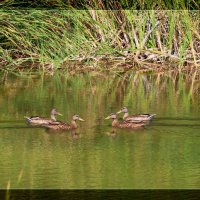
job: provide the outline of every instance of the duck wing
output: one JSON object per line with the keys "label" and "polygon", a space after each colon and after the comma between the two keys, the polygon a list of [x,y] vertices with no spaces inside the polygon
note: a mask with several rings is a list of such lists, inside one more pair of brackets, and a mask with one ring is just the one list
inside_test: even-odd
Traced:
{"label": "duck wing", "polygon": [[39,117],[40,116],[36,116],[26,117],[25,115],[25,117],[30,124],[38,125],[47,124],[52,121],[51,119]]}
{"label": "duck wing", "polygon": [[126,118],[124,121],[124,123],[142,123],[143,121],[143,120],[135,118]]}
{"label": "duck wing", "polygon": [[155,114],[135,114],[137,115],[132,115],[127,117],[125,120],[125,121],[132,122],[142,121],[151,120],[154,115],[155,117]]}
{"label": "duck wing", "polygon": [[118,127],[121,128],[135,128],[144,127],[145,125],[145,123],[143,123],[140,121],[141,122],[137,121],[136,123],[130,122],[124,122],[119,124]]}
{"label": "duck wing", "polygon": [[42,119],[44,117],[34,116],[29,117],[32,119]]}
{"label": "duck wing", "polygon": [[51,121],[47,124],[50,125],[70,125],[70,123],[69,122],[55,121]]}

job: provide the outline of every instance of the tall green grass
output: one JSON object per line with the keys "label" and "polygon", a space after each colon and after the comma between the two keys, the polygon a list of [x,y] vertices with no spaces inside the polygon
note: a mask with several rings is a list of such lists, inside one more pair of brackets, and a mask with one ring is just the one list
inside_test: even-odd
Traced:
{"label": "tall green grass", "polygon": [[[199,51],[200,35],[200,26],[199,21],[200,13],[197,11],[159,11],[151,10],[147,11],[125,10],[72,10],[0,10],[0,62],[1,68],[8,70],[27,68],[28,69],[47,69],[52,63],[55,69],[60,67],[64,68],[68,68],[67,63],[73,60],[83,63],[91,64],[95,67],[94,63],[104,59],[113,61],[116,58],[122,58],[122,64],[124,60],[132,64],[136,54],[140,61],[146,61],[145,54],[150,54],[157,58],[155,61],[162,62],[169,60],[172,62],[177,61],[180,67],[188,63],[194,65],[198,66],[200,57]],[[149,61],[148,55],[146,60]],[[151,32],[148,37],[149,30]]]}

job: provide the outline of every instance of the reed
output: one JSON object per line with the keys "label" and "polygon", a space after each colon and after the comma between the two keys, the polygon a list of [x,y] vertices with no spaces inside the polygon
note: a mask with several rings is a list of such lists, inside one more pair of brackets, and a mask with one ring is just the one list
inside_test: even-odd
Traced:
{"label": "reed", "polygon": [[199,33],[200,29],[199,21],[200,13],[197,11],[190,11],[186,10],[182,11],[166,11],[152,10],[146,11],[124,10],[33,10],[0,10],[0,62],[1,70],[20,72],[37,70],[42,71],[54,71],[60,69],[65,69],[68,71],[75,70],[90,66],[90,70],[112,70],[116,71],[121,70],[136,69],[149,70],[182,69],[186,66],[200,66],[200,55],[199,51],[200,37]]}

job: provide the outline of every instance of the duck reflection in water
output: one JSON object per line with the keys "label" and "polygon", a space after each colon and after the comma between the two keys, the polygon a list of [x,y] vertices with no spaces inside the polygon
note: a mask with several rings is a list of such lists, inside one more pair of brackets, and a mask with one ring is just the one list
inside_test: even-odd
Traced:
{"label": "duck reflection in water", "polygon": [[110,131],[106,132],[106,136],[107,135],[110,137],[115,138],[117,134],[117,129],[114,127],[112,127],[112,129]]}

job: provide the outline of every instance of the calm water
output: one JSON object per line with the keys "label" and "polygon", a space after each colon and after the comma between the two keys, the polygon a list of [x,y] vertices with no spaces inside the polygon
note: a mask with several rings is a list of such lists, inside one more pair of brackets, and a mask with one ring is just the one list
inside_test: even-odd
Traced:
{"label": "calm water", "polygon": [[[119,77],[90,74],[71,77],[54,75],[54,77],[47,76],[42,78],[36,76],[20,78],[10,76],[6,82],[0,86],[0,182],[0,188],[200,188],[200,170],[199,166],[200,160],[200,86],[198,81],[187,80],[184,75],[170,74],[149,75],[129,74]],[[42,128],[33,128],[28,126],[24,120],[24,116],[38,115],[43,116],[49,116],[50,111],[55,106],[63,115],[59,120],[70,120],[73,114],[79,114],[86,122],[79,122],[79,128],[76,132],[50,133]],[[123,106],[127,106],[130,113],[156,113],[157,115],[151,124],[142,130],[116,130],[116,134],[112,132],[111,121],[103,119],[112,112],[117,112]]]}

